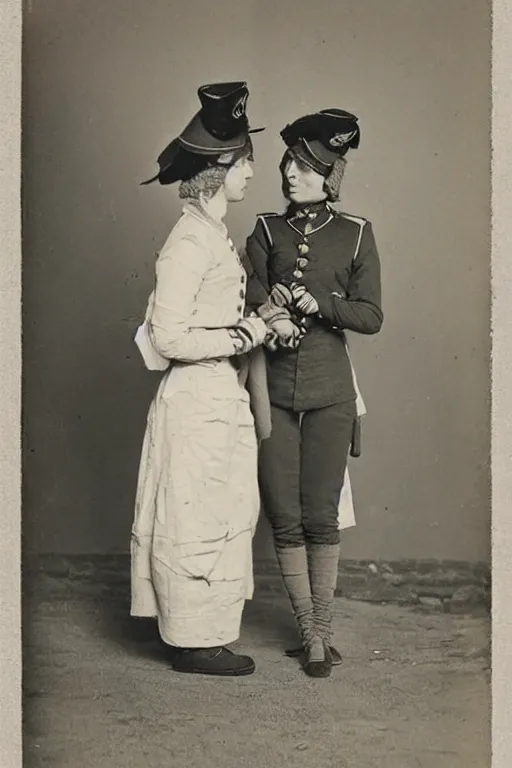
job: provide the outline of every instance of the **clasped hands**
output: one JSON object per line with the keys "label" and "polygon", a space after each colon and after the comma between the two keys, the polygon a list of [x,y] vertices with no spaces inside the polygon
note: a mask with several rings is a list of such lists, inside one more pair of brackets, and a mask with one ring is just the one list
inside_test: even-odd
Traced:
{"label": "clasped hands", "polygon": [[319,310],[318,303],[304,285],[297,282],[286,283],[280,282],[273,285],[266,302],[258,308],[258,314],[265,322],[269,332],[265,340],[265,345],[274,351],[279,347],[293,349],[297,348],[306,331],[304,327],[293,320],[292,313],[306,316],[316,314]]}

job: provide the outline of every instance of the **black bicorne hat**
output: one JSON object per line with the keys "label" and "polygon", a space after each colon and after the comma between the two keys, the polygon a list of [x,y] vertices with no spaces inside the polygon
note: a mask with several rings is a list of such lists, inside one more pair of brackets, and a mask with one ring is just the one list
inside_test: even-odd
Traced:
{"label": "black bicorne hat", "polygon": [[246,112],[246,108],[249,92],[245,82],[227,82],[200,86],[198,92],[201,108],[183,130],[180,135],[171,141],[158,157],[159,173],[142,184],[146,185],[157,180],[162,184],[170,184],[177,181],[189,179],[208,166],[215,165],[226,154],[228,163],[232,161],[231,152],[234,156],[244,150],[252,151],[250,134],[262,131],[264,128],[250,129]]}
{"label": "black bicorne hat", "polygon": [[327,174],[336,160],[344,156],[350,148],[355,149],[359,146],[360,138],[360,132],[357,116],[340,109],[333,108],[320,111],[300,118],[285,127],[280,134],[286,145],[302,158],[309,165],[321,174]]}

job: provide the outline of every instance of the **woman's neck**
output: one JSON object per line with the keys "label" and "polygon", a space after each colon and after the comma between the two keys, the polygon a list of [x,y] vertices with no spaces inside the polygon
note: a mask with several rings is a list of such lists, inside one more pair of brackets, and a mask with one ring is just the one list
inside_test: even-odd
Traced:
{"label": "woman's neck", "polygon": [[205,200],[202,196],[200,199],[200,205],[211,218],[220,223],[223,221],[227,213],[227,202],[223,187],[221,187],[212,198]]}

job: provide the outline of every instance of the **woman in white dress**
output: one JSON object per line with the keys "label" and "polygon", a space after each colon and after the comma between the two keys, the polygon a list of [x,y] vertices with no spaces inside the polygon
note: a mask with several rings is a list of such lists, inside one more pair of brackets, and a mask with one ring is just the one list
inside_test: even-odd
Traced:
{"label": "woman in white dress", "polygon": [[135,514],[131,537],[132,575],[131,616],[155,617],[171,665],[176,671],[221,675],[242,675],[254,672],[254,661],[225,647],[238,639],[245,600],[253,594],[252,543],[260,507],[257,479],[257,439],[246,379],[251,353],[265,341],[266,325],[260,317],[245,317],[246,274],[223,221],[229,203],[243,200],[248,179],[252,176],[252,147],[246,111],[248,91],[244,82],[203,85],[198,92],[202,108],[158,159],[160,170],[154,179],[163,184],[179,183],[179,196],[187,201],[157,260],[155,289],[149,299],[145,321],[136,338],[148,368],[167,368],[150,407],[140,463]]}

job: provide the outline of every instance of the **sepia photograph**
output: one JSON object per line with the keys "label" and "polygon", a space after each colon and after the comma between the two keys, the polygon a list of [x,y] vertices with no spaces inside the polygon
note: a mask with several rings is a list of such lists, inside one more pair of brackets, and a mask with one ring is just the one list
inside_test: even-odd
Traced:
{"label": "sepia photograph", "polygon": [[179,766],[191,768],[491,768],[491,3],[483,0],[361,0],[302,2],[131,0],[24,0],[22,51],[22,547],[23,747],[25,768]]}

